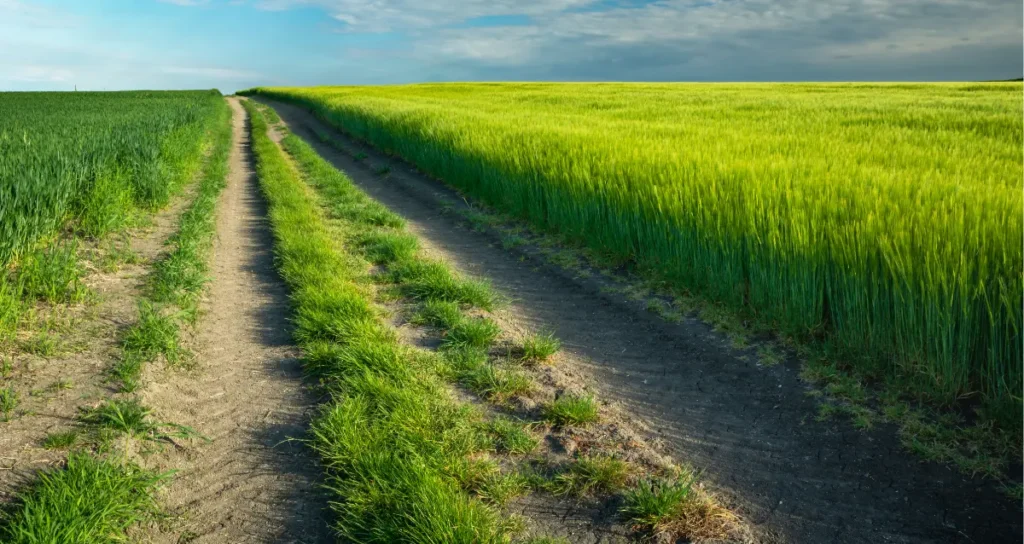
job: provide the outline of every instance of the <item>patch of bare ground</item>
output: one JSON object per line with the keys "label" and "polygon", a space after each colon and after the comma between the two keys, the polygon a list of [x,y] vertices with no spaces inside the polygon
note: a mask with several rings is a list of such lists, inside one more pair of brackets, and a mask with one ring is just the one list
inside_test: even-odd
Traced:
{"label": "patch of bare ground", "polygon": [[[764,369],[705,322],[690,318],[672,324],[638,309],[595,278],[580,277],[525,251],[503,249],[496,234],[471,230],[442,209],[467,206],[461,196],[417,172],[406,164],[338,133],[298,106],[272,103],[286,124],[371,196],[408,220],[410,232],[418,236],[426,250],[472,276],[486,278],[512,302],[494,315],[506,331],[549,330],[561,339],[565,352],[555,368],[598,392],[630,427],[673,458],[703,469],[703,480],[754,528],[755,538],[762,541],[813,542],[1021,542],[1022,528],[1020,507],[990,480],[967,476],[950,467],[923,461],[903,449],[889,424],[863,430],[815,418],[819,406],[799,377],[799,362],[791,359]],[[351,153],[342,153],[316,139],[314,130],[340,139]]]}
{"label": "patch of bare ground", "polygon": [[315,457],[301,442],[317,398],[303,385],[297,349],[291,344],[287,293],[273,266],[271,233],[254,170],[249,140],[247,115],[236,98],[228,98],[234,113],[234,130],[228,182],[219,204],[211,270],[213,278],[203,304],[203,315],[191,344],[197,363],[192,375],[163,371],[150,364],[142,396],[144,404],[153,409],[157,419],[186,425],[211,440],[184,448],[170,448],[143,461],[152,467],[179,470],[160,499],[173,516],[158,525],[147,527],[140,539],[156,542],[329,542],[330,538],[326,512],[327,500],[320,490],[319,469]]}
{"label": "patch of bare ground", "polygon": [[86,271],[82,279],[86,291],[85,302],[74,304],[38,305],[27,312],[14,341],[0,347],[0,388],[12,388],[18,396],[17,406],[6,423],[0,419],[0,503],[12,500],[16,489],[30,480],[38,470],[58,464],[67,456],[65,451],[44,448],[46,436],[75,428],[80,409],[93,406],[117,391],[107,380],[107,372],[118,357],[122,332],[137,321],[139,300],[152,264],[164,251],[166,240],[175,232],[180,216],[194,197],[194,185],[190,187],[169,206],[146,220],[144,225],[100,241],[79,241],[79,253]]}

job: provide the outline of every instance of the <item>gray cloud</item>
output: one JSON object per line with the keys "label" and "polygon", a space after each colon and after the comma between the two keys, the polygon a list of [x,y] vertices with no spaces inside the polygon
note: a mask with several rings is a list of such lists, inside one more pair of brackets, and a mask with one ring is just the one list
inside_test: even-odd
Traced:
{"label": "gray cloud", "polygon": [[[619,5],[589,0],[477,0],[426,2],[407,0],[263,0],[263,7],[282,9],[300,4],[322,7],[347,33],[404,32],[413,42],[411,57],[429,68],[437,79],[773,80],[919,79],[936,80],[1018,77],[1022,69],[1021,2],[996,0],[662,0],[645,4]],[[456,27],[457,23],[479,16],[529,15],[530,25],[477,28]]]}

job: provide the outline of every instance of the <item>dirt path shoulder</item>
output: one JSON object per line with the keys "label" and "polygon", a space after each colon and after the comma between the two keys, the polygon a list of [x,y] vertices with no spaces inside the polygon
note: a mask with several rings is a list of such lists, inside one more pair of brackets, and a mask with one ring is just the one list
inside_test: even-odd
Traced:
{"label": "dirt path shoulder", "polygon": [[[176,231],[181,215],[193,200],[195,187],[189,186],[172,204],[146,220],[145,226],[112,236],[102,242],[77,240],[86,273],[82,280],[90,295],[90,302],[69,305],[61,304],[50,307],[40,304],[32,320],[20,334],[19,341],[0,348],[0,389],[11,388],[18,396],[17,409],[8,422],[0,418],[0,504],[14,499],[18,488],[34,480],[39,470],[56,466],[66,458],[67,451],[47,449],[42,445],[46,436],[75,428],[81,408],[93,406],[116,391],[107,374],[119,353],[122,334],[138,320],[137,304],[152,266],[165,249],[165,241]],[[106,260],[108,268],[99,265]]]}
{"label": "dirt path shoulder", "polygon": [[234,113],[234,130],[228,182],[219,203],[211,282],[195,345],[198,367],[194,376],[171,372],[151,377],[143,403],[153,408],[159,419],[190,426],[212,442],[170,452],[158,460],[162,468],[179,470],[162,501],[177,518],[153,531],[152,540],[162,542],[242,543],[247,542],[330,542],[325,496],[320,489],[320,470],[312,453],[302,444],[290,439],[303,437],[317,400],[303,385],[297,349],[291,344],[287,292],[273,267],[272,238],[253,165],[246,113],[236,98],[228,98]]}
{"label": "dirt path shoulder", "polygon": [[[762,369],[730,346],[730,340],[695,319],[672,324],[637,311],[588,283],[514,251],[503,250],[495,237],[465,228],[450,214],[441,213],[443,203],[458,205],[462,198],[403,163],[343,136],[298,107],[271,103],[292,131],[304,139],[375,198],[408,220],[410,231],[419,236],[426,250],[443,258],[465,273],[490,279],[497,290],[513,300],[499,317],[514,330],[516,322],[535,330],[551,329],[562,340],[566,353],[562,364],[590,378],[602,396],[646,424],[672,455],[705,471],[704,477],[733,500],[738,511],[755,526],[763,539],[790,542],[1021,542],[1021,509],[991,481],[966,477],[947,467],[921,461],[901,448],[892,429],[881,426],[862,432],[845,423],[816,421],[817,401],[810,398],[793,362]],[[367,155],[361,161],[319,142],[312,129],[332,134],[352,150]],[[391,169],[386,177],[379,175],[385,166]]]}

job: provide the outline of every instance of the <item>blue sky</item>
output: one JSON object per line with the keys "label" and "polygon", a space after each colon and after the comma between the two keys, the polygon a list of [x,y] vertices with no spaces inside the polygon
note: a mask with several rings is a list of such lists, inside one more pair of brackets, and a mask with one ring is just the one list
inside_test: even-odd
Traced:
{"label": "blue sky", "polygon": [[226,92],[257,85],[376,84],[429,81],[504,80],[761,81],[910,80],[971,80],[1021,77],[1022,69],[1022,4],[1014,0],[307,0],[0,0],[0,90],[102,90],[150,88],[218,88]]}

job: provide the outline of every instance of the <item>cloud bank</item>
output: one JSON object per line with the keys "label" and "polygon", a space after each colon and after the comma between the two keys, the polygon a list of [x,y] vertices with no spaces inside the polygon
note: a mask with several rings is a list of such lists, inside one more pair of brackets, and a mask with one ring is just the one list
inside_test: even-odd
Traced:
{"label": "cloud bank", "polygon": [[[480,0],[428,2],[413,0],[268,0],[259,4],[266,9],[285,9],[299,5],[316,5],[332,16],[344,33],[402,32],[408,35],[413,45],[410,56],[430,65],[439,79],[490,79],[715,80],[794,80],[907,79],[948,80],[1020,76],[1022,60],[1022,3],[1002,0],[666,0],[650,2],[575,0]],[[473,19],[516,15],[528,18],[529,24],[459,25]]]}
{"label": "cloud bank", "polygon": [[0,88],[63,88],[73,83],[92,88],[220,88],[227,91],[258,84],[340,84],[483,80],[754,81],[972,80],[1017,78],[1022,75],[1022,3],[1005,0],[271,0],[141,0],[128,4],[114,0],[95,0],[96,4],[59,0],[0,0]]}

